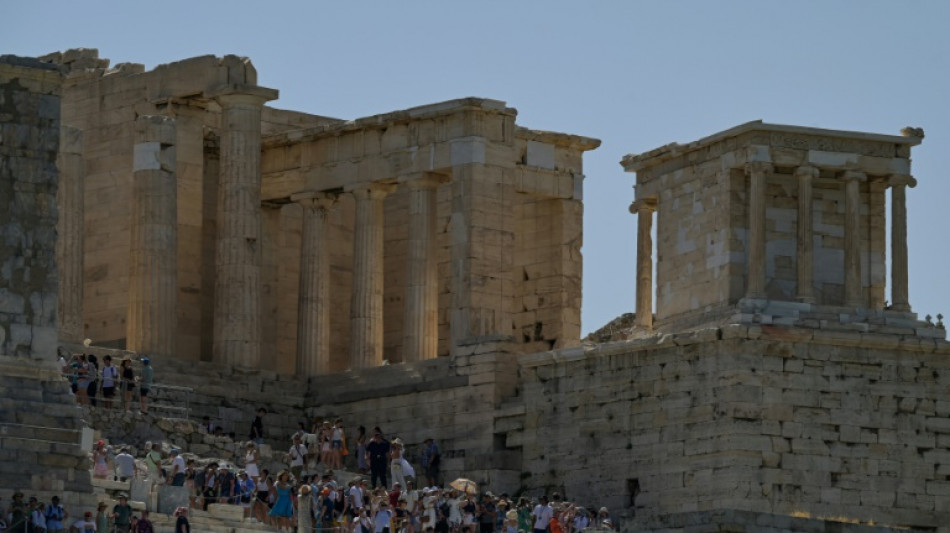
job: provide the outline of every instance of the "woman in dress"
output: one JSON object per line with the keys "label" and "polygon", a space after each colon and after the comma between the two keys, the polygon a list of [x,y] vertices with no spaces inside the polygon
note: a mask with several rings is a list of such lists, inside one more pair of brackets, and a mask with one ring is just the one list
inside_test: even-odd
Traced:
{"label": "woman in dress", "polygon": [[257,484],[258,486],[260,474],[258,469],[259,453],[256,444],[252,441],[248,441],[246,445],[245,466],[245,471],[254,483],[256,487]]}
{"label": "woman in dress", "polygon": [[94,478],[105,479],[108,474],[108,462],[107,464],[108,453],[103,440],[99,440],[93,453],[94,467]]}
{"label": "woman in dress", "polygon": [[285,527],[289,532],[292,528],[291,520],[294,515],[294,509],[291,497],[292,487],[289,482],[289,473],[286,471],[282,471],[277,475],[277,480],[274,486],[277,496],[275,503],[269,513],[269,516],[275,520],[279,531],[282,531]]}
{"label": "woman in dress", "polygon": [[135,386],[135,377],[133,372],[131,359],[128,356],[121,361],[121,376],[123,385],[126,413],[130,413],[130,409],[132,396],[132,392]]}
{"label": "woman in dress", "polygon": [[326,466],[332,468],[331,464],[332,448],[332,429],[330,421],[324,421],[320,431],[318,440],[320,444],[320,461]]}
{"label": "woman in dress", "polygon": [[307,533],[313,530],[313,521],[311,513],[312,505],[312,488],[307,484],[302,484],[300,487],[297,500],[297,513],[298,511],[297,529],[298,533]]}

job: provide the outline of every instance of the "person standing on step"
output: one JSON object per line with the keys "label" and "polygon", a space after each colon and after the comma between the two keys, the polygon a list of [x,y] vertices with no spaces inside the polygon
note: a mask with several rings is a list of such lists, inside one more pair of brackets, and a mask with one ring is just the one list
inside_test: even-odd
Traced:
{"label": "person standing on step", "polygon": [[106,409],[111,409],[113,405],[113,399],[115,396],[115,389],[118,378],[118,371],[116,367],[112,365],[112,358],[110,354],[103,357],[103,367],[101,372],[102,376],[102,388],[103,404]]}
{"label": "person standing on step", "polygon": [[292,445],[288,453],[287,458],[289,462],[291,472],[294,478],[299,480],[303,470],[307,454],[306,446],[303,445],[302,440],[302,435],[298,434],[294,434],[292,441]]}
{"label": "person standing on step", "polygon": [[176,517],[176,523],[174,533],[191,533],[190,524],[187,518],[188,511],[188,507],[179,507],[175,510],[174,515]]}
{"label": "person standing on step", "polygon": [[132,362],[129,357],[125,357],[121,362],[121,373],[126,413],[130,413],[132,396],[132,393],[135,387],[135,376],[132,366]]}
{"label": "person standing on step", "polygon": [[180,452],[177,448],[173,448],[170,453],[172,458],[172,465],[171,472],[169,476],[169,484],[173,486],[184,486],[186,465],[183,457],[181,457]]}
{"label": "person standing on step", "polygon": [[257,409],[257,415],[252,422],[249,437],[253,442],[259,446],[264,443],[264,436],[263,417],[267,414],[267,410],[263,406]]}
{"label": "person standing on step", "polygon": [[124,493],[119,496],[119,503],[113,507],[112,517],[114,520],[114,524],[116,533],[129,533],[131,528],[132,507],[129,505],[127,497]]}
{"label": "person standing on step", "polygon": [[142,362],[141,374],[139,382],[140,410],[142,414],[148,414],[147,403],[147,397],[153,385],[154,379],[154,371],[150,363],[150,358],[144,357],[139,360]]}
{"label": "person standing on step", "polygon": [[133,533],[154,533],[153,525],[152,524],[148,517],[148,511],[144,509],[141,513],[141,517],[137,520],[135,529]]}
{"label": "person standing on step", "polygon": [[387,487],[387,468],[389,465],[390,443],[383,438],[380,431],[375,431],[372,439],[366,446],[366,455],[370,466],[371,476],[371,485],[374,487],[380,486]]}
{"label": "person standing on step", "polygon": [[53,496],[50,505],[47,506],[45,512],[47,532],[50,533],[63,533],[64,526],[64,522],[68,519],[69,515],[67,511],[60,505],[60,500],[58,496]]}

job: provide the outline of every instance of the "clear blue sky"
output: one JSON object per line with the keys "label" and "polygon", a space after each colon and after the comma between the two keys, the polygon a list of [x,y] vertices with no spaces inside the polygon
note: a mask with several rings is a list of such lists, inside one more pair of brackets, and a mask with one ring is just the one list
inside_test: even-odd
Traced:
{"label": "clear blue sky", "polygon": [[624,154],[645,151],[672,141],[687,142],[749,120],[894,134],[907,124],[925,128],[926,140],[914,153],[914,174],[920,185],[908,193],[911,303],[920,315],[950,312],[950,284],[945,273],[950,256],[946,210],[950,202],[950,2],[942,1],[621,1],[284,1],[181,2],[11,0],[3,3],[0,53],[35,55],[76,47],[94,47],[113,62],[139,62],[147,67],[203,54],[249,55],[258,70],[260,84],[281,90],[277,107],[342,118],[354,118],[465,96],[497,98],[518,109],[520,125],[601,138],[604,144],[585,158],[584,333],[634,308],[635,218],[628,213],[634,175],[624,173],[618,163]]}

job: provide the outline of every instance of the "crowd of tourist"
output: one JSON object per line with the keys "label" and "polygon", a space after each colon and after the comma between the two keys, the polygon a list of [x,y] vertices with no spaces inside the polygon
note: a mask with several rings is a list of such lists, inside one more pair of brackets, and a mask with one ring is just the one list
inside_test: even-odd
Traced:
{"label": "crowd of tourist", "polygon": [[59,365],[63,374],[69,382],[78,404],[96,407],[101,402],[102,407],[110,409],[114,407],[123,408],[129,414],[135,406],[134,396],[138,397],[138,413],[148,413],[148,396],[154,382],[154,372],[148,357],[141,358],[142,367],[138,375],[134,371],[131,358],[127,356],[122,358],[115,367],[111,355],[103,355],[101,367],[97,355],[81,353],[72,354],[60,348],[59,355]]}
{"label": "crowd of tourist", "polygon": [[36,497],[30,497],[28,501],[23,502],[23,492],[17,491],[0,519],[0,532],[13,533],[153,533],[154,529],[148,517],[148,511],[141,511],[140,515],[135,515],[125,495],[119,497],[119,501],[110,510],[104,501],[98,505],[96,512],[86,511],[81,518],[71,521],[68,511],[61,505],[58,496],[53,496],[48,504],[38,501]]}

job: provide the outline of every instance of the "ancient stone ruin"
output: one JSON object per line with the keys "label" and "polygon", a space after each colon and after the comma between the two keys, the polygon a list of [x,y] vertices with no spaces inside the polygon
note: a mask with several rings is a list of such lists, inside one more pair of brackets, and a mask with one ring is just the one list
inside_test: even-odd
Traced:
{"label": "ancient stone ruin", "polygon": [[[557,490],[570,500],[607,505],[624,530],[690,531],[697,526],[736,531],[876,530],[904,526],[939,532],[950,523],[950,367],[943,325],[915,315],[908,297],[906,189],[914,186],[909,153],[924,135],[913,128],[901,137],[750,122],[688,144],[673,144],[622,159],[623,168],[637,175],[629,244],[637,247],[637,294],[626,296],[635,312],[585,342],[580,339],[583,153],[599,146],[597,139],[523,128],[514,109],[497,100],[465,98],[347,121],[272,107],[278,91],[257,85],[257,72],[245,57],[197,57],[147,70],[139,64],[110,65],[93,50],[81,48],[36,59],[6,58],[0,64],[0,184],[5,242],[0,302],[4,388],[42,359],[53,362],[57,339],[65,345],[93,339],[91,350],[149,354],[160,382],[179,384],[185,409],[173,416],[212,417],[240,439],[258,406],[266,406],[269,443],[282,448],[299,421],[328,414],[401,436],[411,450],[432,436],[441,444],[445,478],[464,475],[493,490],[533,495]],[[4,400],[2,428],[24,423],[13,413],[23,400],[58,405],[73,419],[36,424],[79,431],[79,418],[53,368],[41,367],[47,395]],[[87,463],[59,462],[32,482],[83,494]],[[176,445],[198,453],[221,443],[167,432]],[[17,439],[2,438],[0,453],[18,458]]]}

